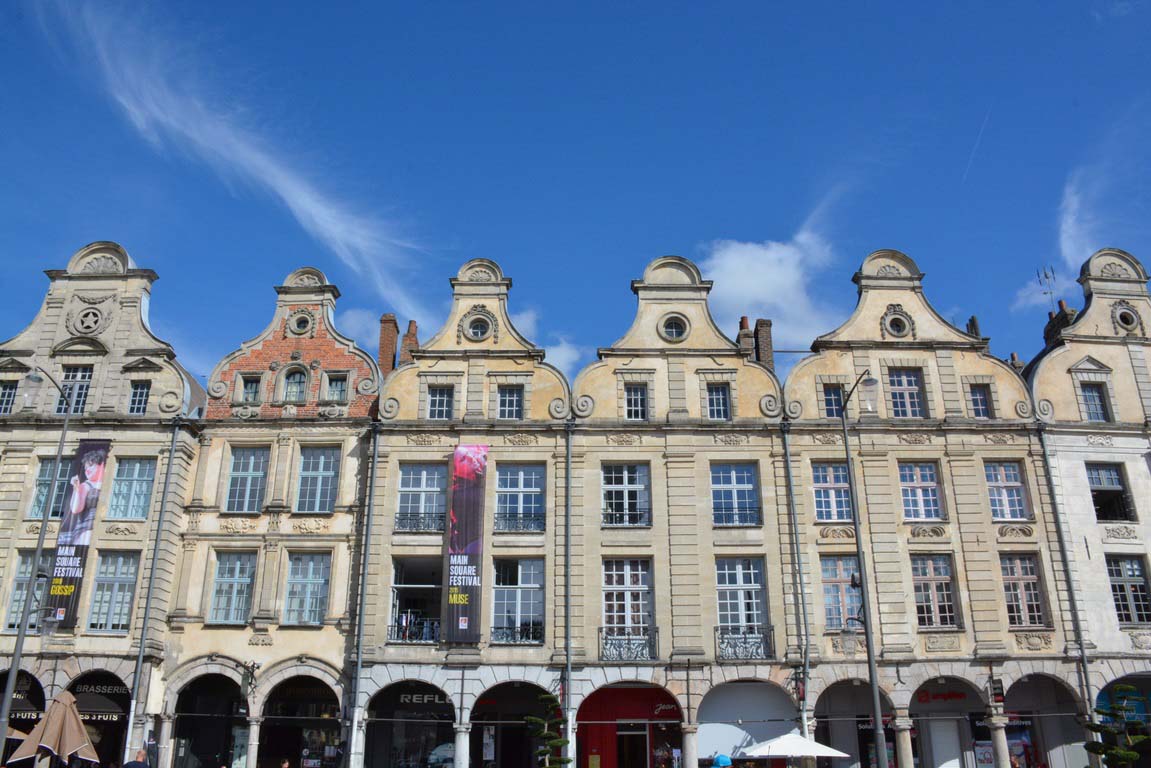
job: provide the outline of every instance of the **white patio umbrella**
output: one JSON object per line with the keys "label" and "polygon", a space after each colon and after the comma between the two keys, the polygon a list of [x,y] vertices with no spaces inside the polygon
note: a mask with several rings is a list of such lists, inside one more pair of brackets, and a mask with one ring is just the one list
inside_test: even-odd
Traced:
{"label": "white patio umbrella", "polygon": [[789,733],[761,743],[753,745],[742,751],[741,757],[849,757],[849,755],[805,737],[797,733]]}

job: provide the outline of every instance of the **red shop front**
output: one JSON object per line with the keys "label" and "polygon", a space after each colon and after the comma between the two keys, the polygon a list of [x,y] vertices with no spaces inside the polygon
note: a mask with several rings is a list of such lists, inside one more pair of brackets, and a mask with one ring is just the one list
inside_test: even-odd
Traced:
{"label": "red shop front", "polygon": [[578,768],[684,768],[682,752],[681,711],[674,698],[661,687],[643,685],[616,685],[597,690],[580,706],[577,717]]}

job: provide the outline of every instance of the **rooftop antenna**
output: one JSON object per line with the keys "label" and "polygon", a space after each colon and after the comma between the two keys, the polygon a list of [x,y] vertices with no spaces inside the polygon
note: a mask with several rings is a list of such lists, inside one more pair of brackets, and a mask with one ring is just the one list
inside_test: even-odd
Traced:
{"label": "rooftop antenna", "polygon": [[1056,275],[1054,266],[1047,266],[1037,271],[1037,278],[1042,290],[1041,293],[1047,297],[1052,310],[1055,310],[1056,306],[1054,297],[1055,293]]}

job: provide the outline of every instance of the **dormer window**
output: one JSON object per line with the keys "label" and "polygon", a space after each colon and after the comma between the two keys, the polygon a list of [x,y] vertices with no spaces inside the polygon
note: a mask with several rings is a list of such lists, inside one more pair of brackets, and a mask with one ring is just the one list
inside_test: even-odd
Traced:
{"label": "dormer window", "polygon": [[1105,382],[1081,382],[1080,386],[1086,421],[1097,422],[1108,422],[1112,420],[1107,395]]}
{"label": "dormer window", "polygon": [[152,382],[149,380],[138,380],[131,382],[129,405],[128,410],[129,415],[146,415]]}
{"label": "dormer window", "polygon": [[244,376],[242,379],[242,387],[240,401],[245,404],[255,404],[260,402],[260,396],[261,380],[259,376]]}
{"label": "dormer window", "polygon": [[289,402],[301,402],[305,401],[307,377],[303,371],[295,370],[290,372],[285,376],[284,385],[284,401]]}
{"label": "dormer window", "polygon": [[625,419],[631,421],[644,421],[648,419],[647,385],[640,383],[630,383],[625,385]]}
{"label": "dormer window", "polygon": [[453,386],[428,386],[428,420],[450,420],[453,416]]}
{"label": "dormer window", "polygon": [[14,380],[0,382],[0,415],[9,415],[13,412],[18,382]]}
{"label": "dormer window", "polygon": [[922,371],[918,369],[906,368],[894,368],[889,371],[889,392],[893,418],[922,418],[926,416],[923,400],[922,377]]}
{"label": "dormer window", "polygon": [[347,392],[348,379],[346,375],[342,374],[333,374],[328,376],[327,383],[327,390],[326,399],[337,402],[343,402],[347,400],[348,390]]}
{"label": "dormer window", "polygon": [[[65,366],[62,385],[70,395],[72,407],[71,414],[83,414],[86,408],[88,396],[93,374],[93,366]],[[56,414],[64,415],[68,409],[66,399],[62,393],[57,400]]]}

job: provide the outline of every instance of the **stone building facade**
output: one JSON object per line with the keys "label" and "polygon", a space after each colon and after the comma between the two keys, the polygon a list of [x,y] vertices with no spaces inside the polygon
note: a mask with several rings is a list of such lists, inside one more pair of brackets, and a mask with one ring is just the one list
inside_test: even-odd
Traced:
{"label": "stone building facade", "polygon": [[[62,519],[77,512],[67,491],[84,480],[73,473],[72,457],[81,450],[101,458],[103,477],[89,473],[88,501],[96,501],[74,627],[61,626],[50,634],[31,632],[25,645],[12,723],[18,730],[28,731],[46,702],[63,690],[73,691],[102,762],[120,761],[127,740],[140,744],[146,720],[139,716],[128,739],[130,700],[135,691],[138,715],[159,713],[167,625],[165,619],[175,597],[172,587],[180,557],[179,534],[197,452],[196,423],[205,402],[205,391],[177,361],[173,348],[149,330],[148,309],[156,272],[138,266],[118,244],[98,241],[74,253],[64,270],[48,270],[49,288],[39,312],[25,330],[0,345],[0,582],[5,599],[3,631],[0,635],[0,671],[12,650],[40,527],[48,525],[41,571],[50,573]],[[69,389],[73,402],[53,506],[44,520],[66,405],[50,379]],[[135,678],[149,583],[155,587],[140,678]],[[40,627],[47,618],[49,602],[40,589],[31,619]],[[46,379],[39,388],[27,377],[33,373]],[[155,721],[147,718],[148,730],[155,730]]]}

